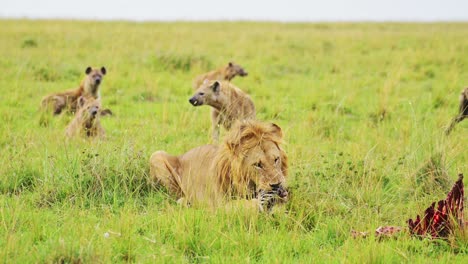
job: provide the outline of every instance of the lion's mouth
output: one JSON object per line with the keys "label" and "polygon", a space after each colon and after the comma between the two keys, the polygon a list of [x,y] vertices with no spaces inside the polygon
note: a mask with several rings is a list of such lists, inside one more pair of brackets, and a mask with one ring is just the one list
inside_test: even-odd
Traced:
{"label": "lion's mouth", "polygon": [[278,184],[270,184],[270,185],[272,188],[272,190],[276,195],[285,200],[288,196],[288,191],[283,187],[281,183],[276,183]]}
{"label": "lion's mouth", "polygon": [[[271,194],[272,194],[278,199],[282,201],[287,201],[288,199],[289,194],[287,190],[284,187],[280,186],[271,186],[273,187],[271,191],[266,191]],[[262,190],[259,191],[262,192]]]}
{"label": "lion's mouth", "polygon": [[278,196],[284,200],[287,200],[288,196],[288,191],[283,188],[279,188],[277,192]]}

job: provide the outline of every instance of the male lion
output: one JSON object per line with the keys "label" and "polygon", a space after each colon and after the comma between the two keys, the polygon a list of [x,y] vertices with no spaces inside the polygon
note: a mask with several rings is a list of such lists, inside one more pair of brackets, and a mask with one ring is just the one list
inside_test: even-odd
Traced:
{"label": "male lion", "polygon": [[224,81],[206,81],[198,88],[193,96],[188,101],[194,106],[208,105],[212,107],[211,117],[212,119],[212,133],[213,140],[217,142],[219,140],[220,126],[222,125],[226,130],[230,129],[233,123],[237,120],[255,119],[256,115],[255,106],[250,97],[244,92],[231,83]]}
{"label": "male lion", "polygon": [[154,152],[150,159],[150,176],[152,180],[164,186],[178,198],[182,198],[189,203],[207,203],[211,205],[216,205],[223,201],[233,198],[249,198],[261,210],[269,210],[275,202],[286,201],[289,195],[286,189],[287,165],[287,157],[281,146],[283,134],[280,127],[275,124],[249,120],[236,123],[235,127],[228,133],[220,146],[212,145],[206,145],[195,148],[179,156],[172,156],[163,151]]}
{"label": "male lion", "polygon": [[105,132],[103,128],[100,123],[101,107],[100,99],[95,99],[92,97],[87,98],[82,95],[77,101],[77,105],[78,109],[74,118],[66,128],[66,135],[69,137],[77,136],[94,137],[103,137]]}
{"label": "male lion", "polygon": [[[64,110],[62,109],[68,108],[71,112],[75,112],[77,107],[77,101],[80,96],[92,97],[97,100],[100,97],[99,88],[104,76],[107,72],[105,67],[101,67],[100,69],[96,68],[87,67],[85,71],[86,76],[85,77],[78,88],[70,90],[63,92],[55,93],[47,96],[42,99],[41,104],[44,109],[49,107],[53,109],[54,115],[58,115]],[[112,114],[112,112],[107,109],[106,112],[108,114]]]}
{"label": "male lion", "polygon": [[239,65],[229,61],[228,65],[222,67],[216,70],[211,71],[207,73],[197,76],[193,82],[193,87],[194,89],[198,89],[200,85],[205,81],[203,80],[223,80],[228,81],[232,80],[235,76],[240,75],[238,76],[244,77],[248,75],[248,73]]}

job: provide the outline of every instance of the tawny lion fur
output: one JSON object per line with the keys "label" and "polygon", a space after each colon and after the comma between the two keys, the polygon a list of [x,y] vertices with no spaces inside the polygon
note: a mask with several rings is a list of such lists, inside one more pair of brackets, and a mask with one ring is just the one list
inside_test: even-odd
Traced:
{"label": "tawny lion fur", "polygon": [[81,96],[77,101],[77,106],[78,108],[75,116],[69,124],[66,129],[66,135],[69,137],[79,136],[86,137],[103,137],[105,133],[103,128],[100,123],[100,111],[101,104],[100,99],[94,99],[93,97],[87,98]]}
{"label": "tawny lion fur", "polygon": [[[237,123],[233,130],[228,133],[220,145],[206,145],[195,148],[179,156],[172,156],[163,151],[154,152],[150,159],[150,178],[156,182],[163,185],[174,195],[178,198],[182,198],[191,203],[205,203],[216,205],[223,201],[229,200],[235,197],[240,198],[255,198],[258,191],[271,191],[273,184],[285,188],[288,168],[287,161],[287,155],[281,147],[283,135],[281,129],[274,124],[251,120]],[[257,199],[252,199],[253,203],[258,203]]]}
{"label": "tawny lion fur", "polygon": [[47,96],[43,98],[41,102],[42,108],[47,109],[53,108],[54,115],[60,114],[63,110],[67,108],[70,112],[75,113],[77,106],[77,101],[80,96],[91,97],[97,99],[100,97],[99,88],[102,81],[103,77],[106,73],[105,67],[101,67],[100,69],[96,68],[87,67],[85,71],[86,75],[78,88],[70,90],[63,92],[55,93]]}
{"label": "tawny lion fur", "polygon": [[234,122],[238,120],[256,119],[255,105],[248,95],[240,89],[229,82],[225,81],[205,81],[196,91],[194,95],[188,101],[194,106],[208,105],[212,107],[211,115],[212,123],[212,136],[215,142],[219,140],[220,126],[222,126],[227,130],[229,130]]}
{"label": "tawny lion fur", "polygon": [[228,64],[215,70],[209,72],[204,74],[202,74],[196,77],[193,82],[193,88],[196,89],[205,81],[203,80],[207,80],[212,81],[210,80],[230,81],[235,77],[238,75],[242,77],[247,76],[248,74],[241,66],[232,62],[229,62]]}

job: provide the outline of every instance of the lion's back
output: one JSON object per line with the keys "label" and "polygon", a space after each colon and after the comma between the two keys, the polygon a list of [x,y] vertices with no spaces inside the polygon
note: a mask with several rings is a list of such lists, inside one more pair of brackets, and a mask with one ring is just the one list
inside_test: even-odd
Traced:
{"label": "lion's back", "polygon": [[180,174],[180,184],[184,194],[188,201],[194,202],[197,201],[211,201],[215,200],[219,192],[218,191],[217,181],[214,179],[215,175],[214,170],[214,161],[219,148],[214,145],[205,145],[193,149],[184,154],[179,157],[180,167],[177,169]]}
{"label": "lion's back", "polygon": [[203,174],[203,176],[211,173],[213,162],[216,156],[218,150],[218,146],[214,145],[205,145],[192,149],[179,157],[182,169],[187,172],[194,176]]}

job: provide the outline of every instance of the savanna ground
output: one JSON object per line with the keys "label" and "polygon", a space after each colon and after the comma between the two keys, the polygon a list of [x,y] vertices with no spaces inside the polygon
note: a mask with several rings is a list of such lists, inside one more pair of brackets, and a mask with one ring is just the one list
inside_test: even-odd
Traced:
{"label": "savanna ground", "polygon": [[[21,263],[36,262],[229,262],[233,263],[256,262],[357,262],[361,263],[402,262],[467,262],[468,238],[462,234],[445,240],[416,239],[403,234],[396,239],[352,239],[350,230],[371,231],[381,225],[406,226],[407,219],[421,213],[431,202],[444,198],[460,172],[468,173],[467,131],[468,122],[460,123],[448,138],[442,133],[457,110],[458,96],[468,79],[468,24],[287,24],[263,23],[152,23],[2,20],[0,24],[0,164],[0,261]],[[277,212],[272,215],[250,215],[241,211],[211,210],[207,208],[181,208],[164,190],[156,189],[146,182],[149,170],[148,159],[152,152],[162,149],[177,155],[210,141],[209,107],[194,108],[187,102],[192,92],[191,81],[196,75],[225,64],[230,60],[243,65],[249,73],[248,77],[234,79],[234,83],[249,93],[256,104],[259,119],[275,122],[284,129],[290,163],[290,201],[284,208],[289,213]],[[104,141],[66,140],[64,130],[71,116],[63,115],[55,118],[39,113],[39,103],[43,95],[77,86],[87,65],[107,67],[108,73],[101,88],[104,106],[112,109],[115,115],[101,119],[108,135]]]}

